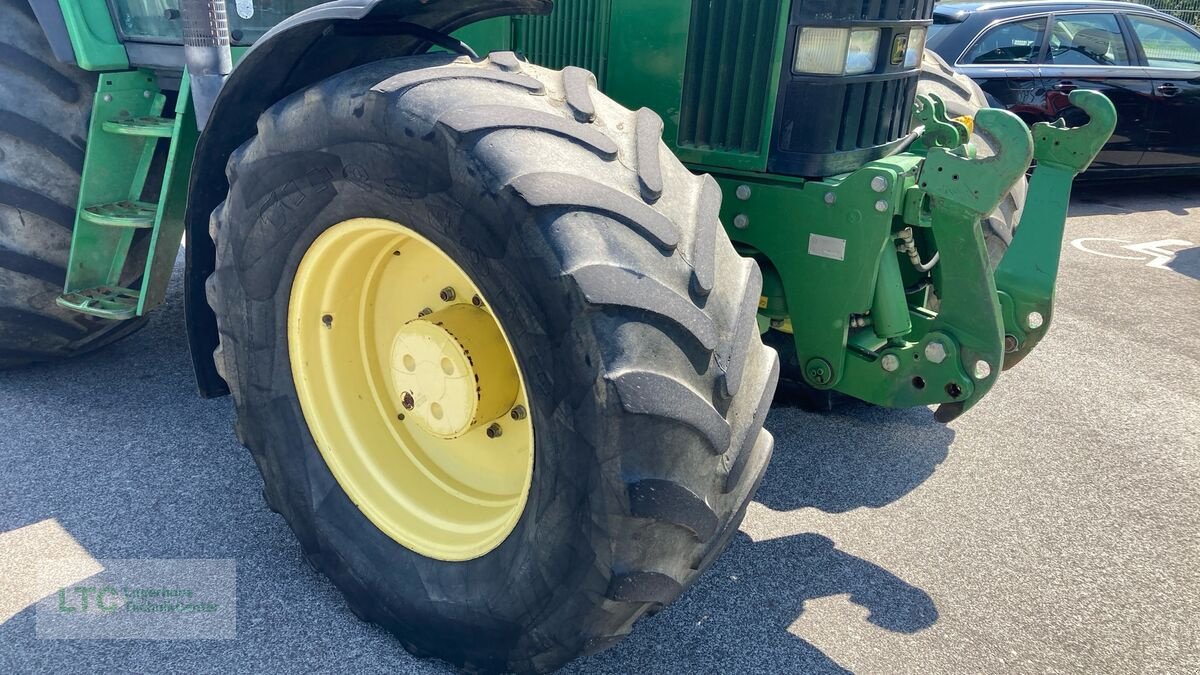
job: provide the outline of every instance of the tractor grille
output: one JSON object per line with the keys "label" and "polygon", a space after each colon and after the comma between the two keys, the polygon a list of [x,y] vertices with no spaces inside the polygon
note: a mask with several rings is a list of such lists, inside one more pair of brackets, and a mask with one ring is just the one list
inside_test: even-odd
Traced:
{"label": "tractor grille", "polygon": [[[783,118],[790,122],[784,124],[779,146],[782,150],[827,153],[860,149],[885,144],[903,136],[909,132],[911,102],[916,86],[916,80],[911,78],[876,81],[832,83],[822,87],[791,88],[783,99]],[[801,121],[807,118],[820,118],[824,116],[812,112],[812,97],[819,92],[823,100],[841,100],[841,105],[836,110],[836,134],[818,134]]]}
{"label": "tractor grille", "polygon": [[516,23],[515,48],[525,54],[529,60],[543,66],[558,69],[571,65],[586,69],[596,74],[600,88],[605,88],[607,71],[607,52],[610,0],[557,0],[553,12],[547,16],[528,16],[519,18]]}
{"label": "tractor grille", "polygon": [[678,146],[750,154],[759,153],[772,77],[772,57],[782,0],[694,0],[685,79],[681,104]]}

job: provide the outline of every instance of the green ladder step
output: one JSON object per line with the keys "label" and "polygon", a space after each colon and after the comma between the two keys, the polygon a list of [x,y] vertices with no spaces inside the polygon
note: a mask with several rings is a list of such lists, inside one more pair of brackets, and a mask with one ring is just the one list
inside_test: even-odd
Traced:
{"label": "green ladder step", "polygon": [[124,117],[103,122],[102,129],[106,132],[125,135],[164,138],[171,138],[175,120],[156,116],[140,116],[138,117]]}
{"label": "green ladder step", "polygon": [[158,205],[145,202],[129,200],[124,200],[119,202],[95,205],[86,207],[81,211],[80,216],[83,220],[94,224],[113,227],[140,228],[152,228],[154,223]]}
{"label": "green ladder step", "polygon": [[117,320],[130,319],[136,316],[140,292],[126,288],[102,286],[63,294],[55,300],[59,306],[87,314],[104,318]]}

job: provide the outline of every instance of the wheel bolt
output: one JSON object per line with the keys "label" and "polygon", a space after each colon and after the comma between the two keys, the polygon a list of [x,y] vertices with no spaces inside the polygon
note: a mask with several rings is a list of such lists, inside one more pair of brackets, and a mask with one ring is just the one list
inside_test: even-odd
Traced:
{"label": "wheel bolt", "polygon": [[441,300],[445,302],[449,302],[453,301],[456,297],[456,293],[452,287],[446,287],[441,290],[440,295]]}
{"label": "wheel bolt", "polygon": [[510,417],[514,420],[521,420],[526,418],[527,414],[526,410],[523,406],[517,405],[511,410]]}
{"label": "wheel bolt", "polygon": [[426,307],[419,311],[418,317],[423,317],[432,314],[432,308]]}
{"label": "wheel bolt", "polygon": [[486,433],[488,437],[493,439],[501,436],[503,432],[501,426],[497,423],[493,423],[487,428]]}
{"label": "wheel bolt", "polygon": [[411,392],[403,392],[401,404],[407,410],[411,411],[415,406],[415,401],[413,396]]}
{"label": "wheel bolt", "polygon": [[472,298],[472,304],[476,307],[482,307],[483,303],[482,298],[478,295],[474,295]]}

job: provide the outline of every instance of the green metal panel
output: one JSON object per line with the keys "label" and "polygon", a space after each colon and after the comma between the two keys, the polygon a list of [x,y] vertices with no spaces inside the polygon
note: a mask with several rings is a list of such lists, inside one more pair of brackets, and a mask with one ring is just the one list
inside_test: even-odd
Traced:
{"label": "green metal panel", "polygon": [[587,69],[596,75],[602,90],[605,86],[608,72],[610,0],[556,0],[553,12],[547,16],[521,16],[514,20],[514,46],[525,54],[530,61],[539,65],[558,69],[571,65]]}
{"label": "green metal panel", "polygon": [[117,36],[107,4],[101,0],[58,0],[64,17],[78,66],[91,71],[124,70],[129,68],[127,53]]}
{"label": "green metal panel", "polygon": [[765,171],[776,101],[790,4],[784,0],[694,0],[690,28],[677,143],[679,156],[684,161],[738,169]]}
{"label": "green metal panel", "polygon": [[676,0],[612,0],[612,24],[609,42],[609,74],[606,80],[606,93],[627,107],[634,109],[645,107],[657,112],[664,119],[664,138],[672,148],[680,120],[680,104],[692,3]]}

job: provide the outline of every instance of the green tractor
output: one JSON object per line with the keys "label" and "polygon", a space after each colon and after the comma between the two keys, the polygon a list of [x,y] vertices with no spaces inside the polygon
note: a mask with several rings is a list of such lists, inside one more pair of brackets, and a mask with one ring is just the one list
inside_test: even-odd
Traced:
{"label": "green tractor", "polygon": [[671,602],[714,562],[736,531],[773,450],[763,425],[779,379],[821,401],[836,393],[890,408],[935,405],[946,422],[975,405],[1048,331],[1071,180],[1087,166],[1113,130],[1115,110],[1100,94],[1075,90],[1069,100],[1091,118],[1087,126],[1026,125],[1008,112],[986,108],[980,89],[922,48],[934,0],[286,0],[0,0],[0,366],[8,368],[82,354],[127,336],[162,302],[183,238],[187,329],[201,395],[234,395],[238,436],[262,469],[267,503],[288,521],[309,561],[339,588],[356,614],[393,632],[411,652],[479,670],[547,671],[621,640],[637,620]]}

